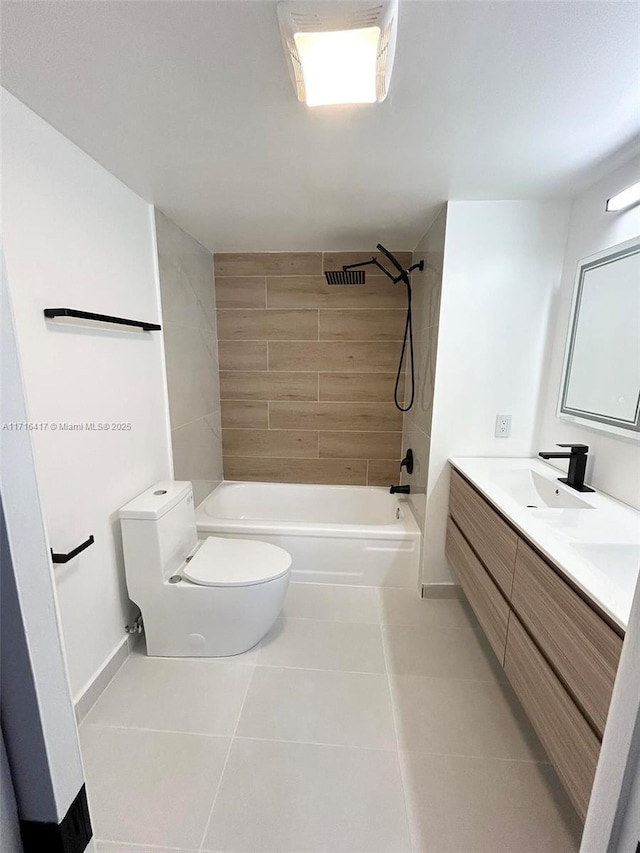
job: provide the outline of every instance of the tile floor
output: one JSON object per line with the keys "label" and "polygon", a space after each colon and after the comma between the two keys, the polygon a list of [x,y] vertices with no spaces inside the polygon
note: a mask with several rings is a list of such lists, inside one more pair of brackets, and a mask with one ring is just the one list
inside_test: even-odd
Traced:
{"label": "tile floor", "polygon": [[420,600],[414,591],[291,584],[283,615],[259,646],[240,657],[214,660],[147,658],[142,650],[130,656],[82,723],[80,732],[98,853],[166,853],[186,850],[228,853],[572,853],[578,849],[581,826],[539,744],[466,606],[458,600]]}

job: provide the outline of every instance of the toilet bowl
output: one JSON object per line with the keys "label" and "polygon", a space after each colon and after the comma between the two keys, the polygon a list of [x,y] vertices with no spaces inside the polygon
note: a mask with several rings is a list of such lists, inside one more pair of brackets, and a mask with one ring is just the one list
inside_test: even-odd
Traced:
{"label": "toilet bowl", "polygon": [[143,616],[148,654],[152,656],[218,657],[240,654],[258,643],[270,629],[281,610],[291,574],[291,557],[284,549],[266,542],[212,536],[198,542],[195,523],[192,487],[189,482],[163,481],[150,488],[124,506],[120,511],[127,588],[131,599],[139,606]]}

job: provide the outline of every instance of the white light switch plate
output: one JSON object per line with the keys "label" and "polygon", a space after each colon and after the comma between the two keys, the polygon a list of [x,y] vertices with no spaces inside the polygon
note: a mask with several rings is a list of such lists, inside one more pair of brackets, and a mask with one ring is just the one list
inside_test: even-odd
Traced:
{"label": "white light switch plate", "polygon": [[505,438],[510,437],[512,416],[510,415],[499,414],[496,416],[495,429],[495,437]]}

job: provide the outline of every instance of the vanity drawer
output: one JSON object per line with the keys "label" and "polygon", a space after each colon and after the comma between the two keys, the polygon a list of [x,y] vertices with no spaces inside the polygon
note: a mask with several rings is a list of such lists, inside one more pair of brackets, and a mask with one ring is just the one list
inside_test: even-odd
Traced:
{"label": "vanity drawer", "polygon": [[474,489],[456,471],[452,469],[449,505],[449,512],[492,576],[507,598],[511,595],[518,537],[516,533],[506,523]]}
{"label": "vanity drawer", "polygon": [[465,594],[481,625],[486,636],[501,664],[504,662],[509,606],[493,581],[468,544],[453,520],[449,517],[447,529],[446,555],[456,573]]}
{"label": "vanity drawer", "polygon": [[623,641],[596,612],[534,551],[523,540],[519,541],[511,603],[528,630],[583,709],[601,736],[604,729]]}
{"label": "vanity drawer", "polygon": [[584,819],[588,806],[601,743],[584,717],[514,614],[510,616],[505,662],[505,671],[529,718],[579,814]]}

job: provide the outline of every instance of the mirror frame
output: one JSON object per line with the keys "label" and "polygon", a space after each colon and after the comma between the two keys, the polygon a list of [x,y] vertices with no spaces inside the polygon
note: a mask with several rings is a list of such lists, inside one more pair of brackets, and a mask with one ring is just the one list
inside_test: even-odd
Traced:
{"label": "mirror frame", "polygon": [[578,261],[568,328],[566,338],[565,351],[558,398],[557,417],[591,429],[614,434],[626,438],[640,441],[640,388],[636,404],[636,413],[635,422],[623,422],[615,418],[608,418],[602,415],[595,415],[582,410],[566,406],[573,355],[585,274],[591,269],[604,265],[640,252],[640,237],[636,237],[606,249],[598,253]]}

